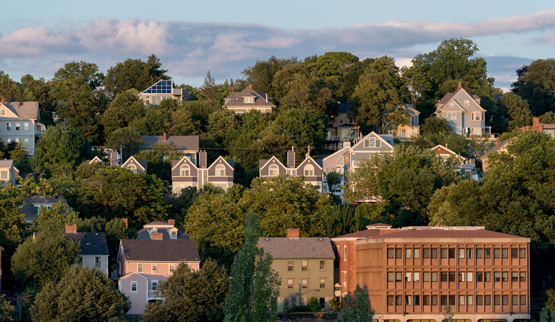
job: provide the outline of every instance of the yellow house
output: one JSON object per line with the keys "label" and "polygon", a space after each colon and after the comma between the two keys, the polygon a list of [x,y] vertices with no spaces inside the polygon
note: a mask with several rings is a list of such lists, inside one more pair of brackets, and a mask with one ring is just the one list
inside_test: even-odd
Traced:
{"label": "yellow house", "polygon": [[10,183],[14,186],[19,175],[19,170],[14,166],[13,161],[14,160],[0,160],[0,184],[2,185]]}

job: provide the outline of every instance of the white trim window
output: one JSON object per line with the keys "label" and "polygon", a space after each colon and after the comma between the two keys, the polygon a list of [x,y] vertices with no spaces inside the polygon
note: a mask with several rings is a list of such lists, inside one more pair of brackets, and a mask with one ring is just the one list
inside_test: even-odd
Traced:
{"label": "white trim window", "polygon": [[156,289],[158,286],[158,280],[152,280],[151,283],[151,290],[156,290]]}
{"label": "white trim window", "polygon": [[180,170],[180,176],[185,177],[189,177],[190,175],[190,169],[189,165],[183,164],[185,165],[181,165]]}
{"label": "white trim window", "polygon": [[305,166],[304,172],[304,176],[314,176],[314,168],[313,166],[309,164],[310,165]]}
{"label": "white trim window", "polygon": [[137,266],[137,272],[139,273],[143,273],[143,263],[138,263]]}
{"label": "white trim window", "polygon": [[133,164],[131,164],[126,167],[132,172],[136,174],[137,174],[137,167]]}
{"label": "white trim window", "polygon": [[216,176],[222,177],[226,175],[225,165],[219,164],[216,166],[215,174],[216,172]]}
{"label": "white trim window", "polygon": [[158,265],[157,263],[153,263],[152,265],[151,263],[151,272],[157,274],[158,272]]}
{"label": "white trim window", "polygon": [[175,264],[171,264],[170,262],[169,267],[169,273],[172,274],[174,273],[175,269]]}
{"label": "white trim window", "polygon": [[137,285],[137,281],[131,281],[130,286],[130,290],[132,293],[136,293],[138,290],[136,289],[138,289]]}
{"label": "white trim window", "polygon": [[269,166],[269,176],[274,177],[278,175],[279,171],[279,169],[277,165],[275,164],[273,164]]}

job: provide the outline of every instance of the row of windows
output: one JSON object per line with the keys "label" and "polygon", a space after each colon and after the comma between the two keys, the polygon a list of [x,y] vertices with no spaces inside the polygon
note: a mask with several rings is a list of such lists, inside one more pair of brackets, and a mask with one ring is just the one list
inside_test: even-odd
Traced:
{"label": "row of windows", "polygon": [[[29,140],[28,138],[24,138],[24,145],[28,145],[29,144]],[[11,138],[7,138],[7,144],[10,144],[12,142]],[[16,138],[15,141],[16,142],[21,142],[20,138]]]}
{"label": "row of windows", "polygon": [[[454,258],[465,259],[463,258],[473,259],[475,250],[476,258],[491,258],[491,248],[476,248],[478,249],[470,248],[439,248],[440,257],[452,259]],[[403,258],[403,248],[387,248],[387,258],[391,259],[396,258],[398,259]],[[421,250],[420,248],[405,248],[404,253],[405,258],[409,259],[413,258],[418,259],[420,258]],[[431,258],[438,258],[438,248],[422,248],[422,257],[426,259]],[[511,259],[526,258],[526,249],[522,248],[510,248]],[[493,258],[509,258],[509,248],[493,248]]]}
{"label": "row of windows", "polygon": [[[285,298],[283,299],[284,305],[297,306],[297,305],[304,306],[308,305],[308,298],[304,297],[299,297],[297,302],[297,297],[292,297],[290,298]],[[321,297],[323,298],[319,298],[319,302],[322,308],[323,307],[325,306],[325,298]]]}
{"label": "row of windows", "polygon": [[[306,260],[302,260],[301,263],[301,270],[304,271],[308,270],[308,261]],[[294,269],[294,261],[288,261],[288,271],[293,271]],[[319,268],[321,271],[325,270],[325,261],[321,260],[319,264]]]}
{"label": "row of windows", "polygon": [[[137,281],[131,281],[130,285],[130,289],[133,293],[137,292],[137,290],[138,286]],[[151,283],[151,290],[156,290],[157,286],[158,286],[158,281],[156,280],[152,280]]]}
{"label": "row of windows", "polygon": [[[153,274],[157,274],[158,272],[158,263],[152,263],[151,265],[150,263],[151,269],[151,273]],[[144,265],[146,265],[142,263],[138,263],[137,266],[137,273],[143,273],[144,271]],[[176,264],[169,263],[169,272],[171,275],[174,271],[176,267]]]}
{"label": "row of windows", "polygon": [[[184,177],[188,177],[191,176],[190,166],[185,164],[180,166],[180,176]],[[226,176],[226,170],[224,165],[220,164],[216,166],[215,172],[215,176]]]}
{"label": "row of windows", "polygon": [[[319,282],[319,287],[320,289],[324,289],[326,286],[326,280],[324,279],[320,279]],[[308,279],[301,279],[301,288],[308,288]],[[287,288],[291,288],[292,289],[294,285],[294,279],[287,279]]]}
{"label": "row of windows", "polygon": [[[9,122],[7,122],[6,125],[6,130],[10,131],[12,128],[12,123]],[[16,131],[20,130],[21,126],[21,124],[20,123],[13,123],[14,124],[15,124],[15,129]],[[29,123],[25,122],[26,123],[23,123],[24,130],[26,130],[26,132],[29,128]]]}
{"label": "row of windows", "polygon": [[[273,177],[279,175],[279,169],[278,165],[274,164],[273,164],[269,166],[269,170],[268,175]],[[304,176],[314,176],[314,167],[311,165],[309,164],[304,167]]]}
{"label": "row of windows", "polygon": [[[391,306],[395,305],[399,306],[403,304],[407,306],[430,305],[438,305],[438,298],[439,298],[442,306],[447,305],[447,300],[451,305],[455,305],[455,301],[458,297],[457,305],[461,306],[467,305],[470,306],[474,305],[474,295],[461,295],[457,296],[453,295],[441,295],[440,297],[437,295],[405,295],[403,300],[403,295],[387,295],[387,305]],[[493,305],[509,305],[509,295],[493,295]],[[476,305],[491,305],[491,295],[476,295]],[[526,305],[526,295],[511,295],[511,305]],[[422,297],[422,303],[419,301]]]}
{"label": "row of windows", "polygon": [[[474,272],[422,272],[422,282],[438,282],[438,273],[441,282],[474,282]],[[420,272],[405,272],[403,281],[403,272],[387,272],[387,282],[421,282],[421,277]],[[495,282],[509,282],[509,274],[510,272],[511,282],[526,282],[526,272],[518,272],[514,271],[512,272],[505,271],[501,272],[493,272],[493,277]],[[491,282],[492,272],[476,272],[476,282]]]}

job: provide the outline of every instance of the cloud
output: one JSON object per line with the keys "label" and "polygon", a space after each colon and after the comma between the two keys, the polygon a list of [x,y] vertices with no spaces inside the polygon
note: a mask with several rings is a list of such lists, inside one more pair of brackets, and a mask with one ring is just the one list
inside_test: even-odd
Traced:
{"label": "cloud", "polygon": [[145,58],[153,53],[159,57],[170,75],[178,79],[197,78],[205,75],[209,69],[217,79],[238,78],[242,70],[254,64],[256,60],[265,59],[273,55],[277,57],[305,57],[330,51],[348,51],[362,58],[386,55],[396,57],[398,65],[408,65],[412,57],[419,53],[416,47],[437,43],[447,38],[497,36],[543,31],[546,35],[526,40],[541,44],[555,44],[555,9],[540,11],[530,14],[466,23],[447,21],[392,21],[376,24],[358,24],[347,28],[301,29],[290,30],[255,24],[236,23],[232,24],[142,21],[135,19],[118,20],[108,18],[98,19],[83,26],[46,27],[24,28],[0,35],[0,66],[7,72],[23,75],[28,73],[49,78],[53,76],[52,68],[74,60],[81,60],[97,63],[102,71],[127,58]]}

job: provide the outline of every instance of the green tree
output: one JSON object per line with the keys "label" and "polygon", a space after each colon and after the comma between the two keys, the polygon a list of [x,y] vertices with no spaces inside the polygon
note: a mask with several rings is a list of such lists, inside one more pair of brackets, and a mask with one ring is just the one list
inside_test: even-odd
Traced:
{"label": "green tree", "polygon": [[83,160],[87,159],[91,152],[90,146],[86,138],[80,132],[73,128],[59,123],[58,125],[50,127],[41,140],[37,143],[33,165],[36,170],[52,173],[57,173],[69,169],[75,169]]}
{"label": "green tree", "polygon": [[343,175],[336,171],[328,171],[330,172],[326,173],[326,178],[328,186],[328,190],[330,193],[331,194],[333,190],[333,188],[341,183],[343,179]]}
{"label": "green tree", "polygon": [[207,260],[203,265],[199,271],[192,271],[187,264],[183,263],[179,265],[171,276],[165,282],[161,282],[157,289],[158,293],[165,299],[163,302],[152,302],[148,304],[140,321],[156,322],[157,321],[189,321],[193,322],[212,321],[223,321],[224,316],[223,311],[225,299],[229,292],[229,280],[226,271],[223,267],[218,267],[215,261]]}
{"label": "green tree", "polygon": [[5,298],[5,294],[0,295],[0,322],[5,322],[14,321],[13,316],[14,310],[14,306]]}
{"label": "green tree", "polygon": [[317,301],[319,300],[314,297],[311,297],[309,304],[310,309],[311,307],[312,312],[319,312],[321,311],[321,307],[319,302]]}
{"label": "green tree", "polygon": [[145,107],[143,102],[139,100],[137,91],[133,89],[118,94],[115,98],[109,105],[107,109],[101,117],[101,121],[104,127],[105,136],[110,137],[112,133],[118,129],[128,127],[134,120],[142,118],[145,114]]}
{"label": "green tree", "polygon": [[349,292],[343,299],[344,305],[341,311],[341,321],[348,322],[371,322],[374,315],[374,311],[370,307],[369,297],[367,289],[363,289],[357,284],[356,288],[354,292],[354,297]]}
{"label": "green tree", "polygon": [[443,306],[444,315],[442,321],[443,322],[453,322],[453,318],[454,314],[452,310],[451,303],[449,300],[446,305]]}
{"label": "green tree", "polygon": [[279,289],[281,282],[279,276],[272,268],[272,256],[257,245],[260,234],[259,217],[248,212],[245,227],[245,243],[243,247],[235,257],[231,270],[230,278],[230,295],[226,298],[224,309],[225,317],[224,321],[228,322],[237,321],[245,322],[252,321],[277,321],[277,299],[279,295]]}
{"label": "green tree", "polygon": [[32,312],[33,321],[107,321],[113,322],[118,321],[125,321],[124,315],[130,307],[130,302],[101,271],[77,266],[69,271],[59,282],[53,282],[46,284],[43,288],[37,295],[35,301],[31,310]]}
{"label": "green tree", "polygon": [[549,112],[548,112],[539,117],[539,122],[546,124],[555,124],[555,112],[551,111]]}
{"label": "green tree", "polygon": [[3,247],[7,247],[9,245],[13,246],[19,243],[23,240],[23,233],[26,227],[24,217],[20,212],[20,206],[23,206],[24,200],[20,189],[12,185],[4,185],[0,187],[0,242]]}
{"label": "green tree", "polygon": [[42,206],[33,223],[33,230],[39,231],[39,232],[52,229],[54,227],[56,227],[56,231],[62,234],[65,230],[65,224],[76,224],[78,220],[78,214],[74,211],[66,206],[62,201],[57,201],[59,202],[55,203],[48,209]]}
{"label": "green tree", "polygon": [[446,119],[435,117],[429,117],[424,120],[424,121],[421,127],[421,133],[424,134],[430,134],[430,133],[434,134],[443,132],[447,133],[451,133],[454,131],[448,123]]}
{"label": "green tree", "polygon": [[555,59],[550,58],[546,59],[540,59],[533,61],[530,65],[526,65],[516,71],[518,78],[516,82],[512,84],[512,91],[524,99],[529,104],[529,108],[533,116],[539,116],[554,109],[555,105]]}
{"label": "green tree", "polygon": [[141,145],[144,141],[143,137],[142,137],[137,129],[130,127],[123,128],[119,128],[112,132],[106,143],[107,146],[119,151],[121,147],[122,156],[122,162],[124,162],[131,156],[139,152]]}
{"label": "green tree", "polygon": [[318,56],[314,65],[319,74],[326,77],[344,74],[346,69],[353,64],[359,61],[358,57],[350,53],[346,52],[326,52],[324,55]]}
{"label": "green tree", "polygon": [[132,89],[142,92],[161,79],[170,79],[166,75],[167,70],[160,69],[162,65],[159,60],[155,55],[151,55],[145,63],[139,59],[128,59],[123,62],[119,62],[114,66],[108,69],[104,82],[105,89],[113,98],[119,93]]}
{"label": "green tree", "polygon": [[208,71],[205,79],[203,84],[201,93],[204,99],[208,100],[209,101],[214,101],[216,98],[217,85],[216,84],[214,78],[212,78],[210,71]]}
{"label": "green tree", "polygon": [[46,230],[38,233],[35,238],[29,238],[18,247],[12,258],[12,264],[11,269],[16,277],[22,284],[35,283],[40,286],[44,286],[49,282],[57,283],[67,272],[71,266],[76,262],[78,254],[80,250],[79,245],[68,237],[55,230]]}
{"label": "green tree", "polygon": [[299,64],[298,59],[294,57],[288,58],[276,58],[275,56],[271,56],[268,60],[257,61],[254,66],[247,68],[242,72],[245,77],[246,75],[246,83],[254,86],[255,90],[267,93],[272,97],[276,97],[276,93],[273,88],[273,83],[275,75],[286,66],[293,64]]}
{"label": "green tree", "polygon": [[510,119],[508,123],[508,127],[509,131],[530,125],[532,120],[532,115],[528,107],[528,103],[522,99],[522,98],[511,92],[509,92],[500,97],[500,103],[504,105],[507,108]]}
{"label": "green tree", "polygon": [[72,79],[78,79],[83,82],[87,84],[94,90],[101,86],[104,78],[104,75],[98,71],[98,66],[93,63],[89,63],[83,61],[79,62],[73,62],[67,63],[54,74],[54,80],[61,81]]}

